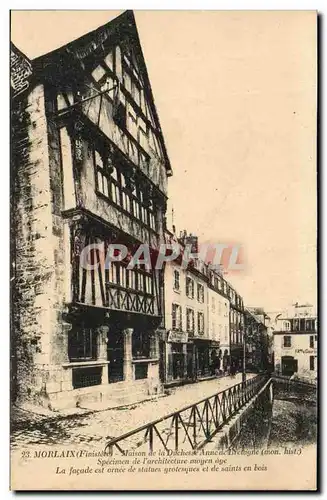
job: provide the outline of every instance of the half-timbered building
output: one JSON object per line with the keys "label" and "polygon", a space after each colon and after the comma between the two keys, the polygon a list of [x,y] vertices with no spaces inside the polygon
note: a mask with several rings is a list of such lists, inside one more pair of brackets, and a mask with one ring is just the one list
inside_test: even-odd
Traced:
{"label": "half-timbered building", "polygon": [[[20,346],[18,350],[18,374],[21,397],[32,397],[55,407],[89,404],[101,400],[116,404],[144,398],[160,392],[159,367],[159,335],[163,314],[163,271],[140,265],[131,269],[127,267],[132,253],[143,243],[147,243],[154,255],[163,239],[167,194],[167,179],[172,173],[155,105],[133,13],[128,10],[109,23],[61,48],[33,60],[33,80],[25,101],[28,154],[23,163],[18,159],[16,163],[15,213],[17,218],[16,253],[16,327]],[[129,251],[124,261],[106,264],[105,257],[110,244],[125,245]],[[93,248],[89,253],[89,267],[83,264],[81,256],[86,248]]]}

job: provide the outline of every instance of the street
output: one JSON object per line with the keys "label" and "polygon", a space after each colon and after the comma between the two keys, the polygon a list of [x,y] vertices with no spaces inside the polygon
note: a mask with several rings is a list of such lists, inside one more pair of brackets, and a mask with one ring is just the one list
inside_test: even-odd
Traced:
{"label": "street", "polygon": [[[78,444],[87,444],[89,450],[92,446],[97,449],[102,448],[108,439],[119,436],[152,420],[157,419],[214,394],[240,382],[242,377],[240,373],[233,378],[230,376],[169,389],[169,394],[158,399],[136,404],[132,406],[94,412],[89,412],[80,415],[76,414],[64,417],[59,415],[51,416],[38,415],[25,412],[28,419],[24,425],[24,413],[18,410],[14,411],[19,419],[19,425],[13,424],[13,429],[11,435],[11,444],[13,449],[22,448],[32,448],[36,445],[56,445],[73,443]],[[253,374],[247,374],[247,378],[252,378]]]}

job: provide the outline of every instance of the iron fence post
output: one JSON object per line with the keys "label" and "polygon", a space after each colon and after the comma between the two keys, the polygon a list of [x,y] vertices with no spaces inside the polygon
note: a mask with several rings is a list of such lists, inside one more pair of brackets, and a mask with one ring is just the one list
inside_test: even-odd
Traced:
{"label": "iron fence post", "polygon": [[175,448],[176,452],[178,449],[178,443],[179,445],[178,438],[178,423],[179,413],[176,413],[175,418]]}

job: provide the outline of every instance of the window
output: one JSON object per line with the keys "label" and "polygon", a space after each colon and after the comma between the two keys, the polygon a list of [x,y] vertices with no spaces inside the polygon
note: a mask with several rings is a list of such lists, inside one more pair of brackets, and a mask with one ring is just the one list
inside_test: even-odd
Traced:
{"label": "window", "polygon": [[287,347],[285,348],[291,347],[291,336],[284,336],[283,341],[283,347]]}
{"label": "window", "polygon": [[117,205],[122,206],[123,209],[156,231],[156,216],[154,203],[152,198],[147,195],[140,189],[138,185],[135,185],[135,181],[124,173],[119,171],[109,157],[105,165],[99,152],[95,149],[94,156],[96,175],[96,190]]}
{"label": "window", "polygon": [[111,199],[115,204],[120,204],[120,190],[118,180],[118,176],[116,168],[111,164],[109,159],[107,166],[104,166],[103,161],[99,152],[95,150],[95,161],[97,180],[97,190],[105,196]]}
{"label": "window", "polygon": [[121,177],[122,197],[122,206],[126,211],[131,212],[131,202],[130,198],[126,185],[126,180],[124,175],[122,172]]}
{"label": "window", "polygon": [[110,262],[108,273],[108,281],[113,284],[117,284],[124,288],[135,290],[148,294],[153,295],[153,278],[152,274],[144,270],[136,269],[127,269],[127,264],[115,262]]}
{"label": "window", "polygon": [[290,322],[288,321],[284,321],[283,326],[284,331],[290,331]]}
{"label": "window", "polygon": [[315,356],[310,356],[309,362],[310,364],[310,371],[316,370],[315,369]]}
{"label": "window", "polygon": [[192,300],[194,297],[194,281],[189,277],[187,277],[186,280],[186,293],[187,297],[191,298]]}
{"label": "window", "polygon": [[216,298],[212,297],[212,312],[215,312],[215,299]]}
{"label": "window", "polygon": [[118,175],[116,167],[112,166],[111,170],[110,183],[110,197],[113,202],[119,205],[121,204],[120,199],[120,189],[118,181]]}
{"label": "window", "polygon": [[204,313],[200,312],[198,312],[198,334],[203,334],[204,332]]}
{"label": "window", "polygon": [[93,386],[101,384],[102,378],[102,367],[84,367],[74,368],[72,371],[72,384],[74,389]]}
{"label": "window", "polygon": [[148,139],[148,135],[146,130],[146,126],[144,123],[145,127],[144,128],[140,126],[139,125],[138,132],[138,141],[141,146],[144,150],[147,150]]}
{"label": "window", "polygon": [[191,309],[187,308],[186,312],[187,326],[187,332],[191,334],[195,333],[194,332],[194,311]]}
{"label": "window", "polygon": [[202,284],[198,284],[197,287],[197,298],[198,302],[203,303],[204,301],[204,286]]}
{"label": "window", "polygon": [[147,214],[147,210],[145,206],[144,207],[145,197],[143,191],[139,190],[140,209],[140,218],[143,222],[147,224],[148,222]]}
{"label": "window", "polygon": [[175,291],[179,291],[180,289],[180,272],[178,270],[174,270],[174,289]]}
{"label": "window", "polygon": [[152,199],[150,199],[149,202],[148,212],[149,222],[150,227],[155,230],[156,229],[155,220],[154,211],[154,207]]}
{"label": "window", "polygon": [[182,313],[181,306],[177,304],[172,304],[172,329],[175,330],[182,330]]}
{"label": "window", "polygon": [[311,320],[306,320],[305,325],[305,330],[310,331],[314,331],[315,329],[315,321],[310,319]]}
{"label": "window", "polygon": [[127,115],[126,112],[126,106],[117,98],[115,103],[114,104],[113,114],[113,118],[115,122],[121,129],[125,130],[126,128]]}
{"label": "window", "polygon": [[299,319],[295,319],[294,322],[294,331],[299,331],[300,329],[300,321]]}
{"label": "window", "polygon": [[137,115],[131,105],[129,108],[128,117],[128,121],[127,126],[128,130],[133,136],[136,140],[138,137],[138,132],[137,119]]}
{"label": "window", "polygon": [[77,326],[70,332],[69,339],[69,343],[68,347],[69,351],[69,358],[71,361],[76,360],[80,361],[95,360],[97,359],[97,334],[95,330],[82,326]]}
{"label": "window", "polygon": [[133,215],[137,218],[139,219],[140,217],[140,204],[134,192],[133,193],[135,197],[133,197],[132,205],[133,209]]}
{"label": "window", "polygon": [[309,343],[310,347],[310,348],[314,348],[314,336],[310,336],[310,345]]}
{"label": "window", "polygon": [[136,328],[135,327],[132,337],[132,351],[133,359],[136,359],[149,358],[150,354],[150,344],[149,335],[148,333],[143,331]]}

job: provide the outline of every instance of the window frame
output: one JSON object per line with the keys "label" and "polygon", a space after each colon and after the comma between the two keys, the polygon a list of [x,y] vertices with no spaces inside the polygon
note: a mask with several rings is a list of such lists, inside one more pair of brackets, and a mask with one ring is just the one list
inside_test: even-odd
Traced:
{"label": "window frame", "polygon": [[[204,312],[202,311],[198,311],[197,314],[197,333],[200,335],[204,335],[205,326],[204,323]],[[201,317],[203,319],[200,321]],[[202,328],[200,327],[201,325],[202,327]]]}
{"label": "window frame", "polygon": [[[93,148],[93,158],[95,174],[95,188],[97,193],[116,206],[121,210],[134,217],[139,222],[143,224],[157,233],[156,210],[152,196],[146,203],[144,193],[144,189],[138,183],[133,187],[127,186],[127,176],[115,165],[111,162],[112,173],[107,170],[103,163],[101,154],[98,148]],[[103,188],[104,177],[106,179],[107,193]],[[101,166],[97,160],[97,153],[101,159]],[[102,186],[100,185],[100,175]]]}
{"label": "window frame", "polygon": [[[189,276],[186,276],[186,294],[188,298],[193,299],[194,299],[194,279]],[[191,293],[190,291],[191,288]]]}
{"label": "window frame", "polygon": [[[76,325],[70,333],[69,331],[69,338],[68,345],[69,353],[69,358],[71,362],[96,361],[99,355],[98,350],[98,332],[93,328],[88,326],[82,325]],[[82,348],[83,354],[78,354],[78,350]],[[79,335],[82,338],[78,339]],[[78,345],[76,341],[76,340],[78,340]]]}
{"label": "window frame", "polygon": [[200,303],[204,303],[204,285],[201,283],[197,283],[197,301]]}
{"label": "window frame", "polygon": [[[283,338],[283,348],[291,348],[292,346],[292,336],[290,335],[284,335]],[[286,339],[289,339],[289,345],[286,345]]]}
{"label": "window frame", "polygon": [[[175,292],[180,292],[180,271],[178,269],[174,269],[174,281],[173,288]],[[177,280],[176,278],[177,276]],[[177,283],[177,287],[176,285]]]}
{"label": "window frame", "polygon": [[[195,331],[195,324],[194,309],[187,307],[186,310],[186,330],[190,335],[194,335]],[[190,320],[191,318],[191,322]]]}
{"label": "window frame", "polygon": [[175,331],[182,331],[182,310],[181,305],[174,302],[172,304],[172,330]]}

